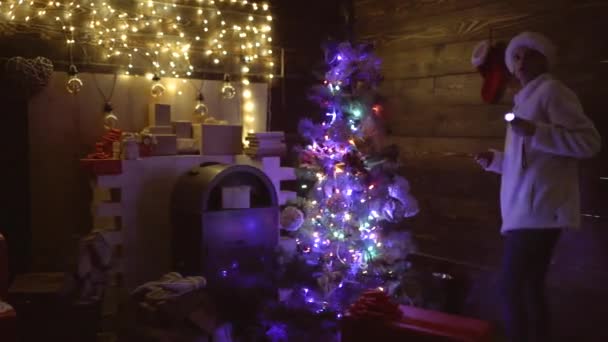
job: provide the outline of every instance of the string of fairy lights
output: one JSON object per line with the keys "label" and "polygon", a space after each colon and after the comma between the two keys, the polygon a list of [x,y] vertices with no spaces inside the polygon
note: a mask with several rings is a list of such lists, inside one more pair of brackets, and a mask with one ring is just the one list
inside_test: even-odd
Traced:
{"label": "string of fairy lights", "polygon": [[[83,85],[73,60],[71,51],[75,45],[95,49],[108,64],[115,65],[126,75],[138,75],[135,70],[142,71],[152,80],[151,93],[153,97],[161,97],[165,89],[162,81],[162,77],[185,78],[191,77],[199,69],[224,70],[226,74],[221,90],[223,98],[231,98],[235,96],[231,75],[241,79],[242,85],[241,90],[244,128],[247,133],[253,127],[255,106],[252,100],[249,75],[263,75],[270,81],[273,77],[272,24],[273,20],[268,4],[252,2],[247,0],[186,0],[160,1],[150,0],[126,2],[122,1],[96,0],[45,1],[37,0],[0,0],[0,21],[42,32],[49,36],[60,37],[66,41],[70,54],[69,78],[66,86],[69,93],[77,93]],[[202,94],[196,98],[200,105]]]}

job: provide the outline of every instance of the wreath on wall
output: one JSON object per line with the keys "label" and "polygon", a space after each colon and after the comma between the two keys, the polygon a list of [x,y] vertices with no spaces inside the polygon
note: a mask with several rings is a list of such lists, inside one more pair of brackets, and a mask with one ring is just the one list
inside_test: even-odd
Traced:
{"label": "wreath on wall", "polygon": [[52,61],[47,58],[40,56],[30,59],[18,56],[9,58],[4,65],[5,76],[11,87],[16,93],[24,94],[28,97],[35,95],[39,92],[48,84],[54,68]]}

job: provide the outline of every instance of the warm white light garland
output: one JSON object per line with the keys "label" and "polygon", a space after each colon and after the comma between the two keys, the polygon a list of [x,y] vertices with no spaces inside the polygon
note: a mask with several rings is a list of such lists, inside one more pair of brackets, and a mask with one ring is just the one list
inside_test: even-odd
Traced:
{"label": "warm white light garland", "polygon": [[[208,64],[226,68],[237,67],[242,71],[246,70],[272,77],[272,18],[267,3],[260,4],[242,0],[201,0],[173,2],[144,0],[130,3],[98,0],[60,1],[0,0],[0,20],[43,31],[52,36],[62,31],[67,44],[97,45],[103,52],[103,56],[111,63],[121,66],[125,74],[131,74],[134,68],[150,71],[160,76],[181,77],[190,76],[195,70],[194,63],[198,68]],[[231,73],[237,70],[223,70]]]}

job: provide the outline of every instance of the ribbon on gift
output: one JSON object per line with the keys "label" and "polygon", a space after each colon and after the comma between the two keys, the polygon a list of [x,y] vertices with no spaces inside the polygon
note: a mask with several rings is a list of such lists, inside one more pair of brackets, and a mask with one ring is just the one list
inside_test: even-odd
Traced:
{"label": "ribbon on gift", "polygon": [[121,141],[122,131],[118,129],[109,129],[101,138],[101,140],[95,144],[95,152],[88,154],[86,158],[89,159],[113,159],[113,143]]}
{"label": "ribbon on gift", "polygon": [[354,319],[367,319],[392,321],[402,319],[402,313],[397,304],[392,302],[387,294],[380,290],[371,290],[363,293],[361,297],[350,307],[349,312]]}

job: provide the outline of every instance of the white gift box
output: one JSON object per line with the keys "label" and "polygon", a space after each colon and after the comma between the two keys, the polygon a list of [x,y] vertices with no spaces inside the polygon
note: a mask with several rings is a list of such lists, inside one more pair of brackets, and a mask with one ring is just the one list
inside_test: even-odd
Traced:
{"label": "white gift box", "polygon": [[250,198],[251,186],[236,186],[232,187],[222,187],[222,209],[239,209],[250,208]]}
{"label": "white gift box", "polygon": [[171,127],[171,106],[167,104],[153,103],[149,105],[148,119],[149,117],[149,126],[166,126]]}

